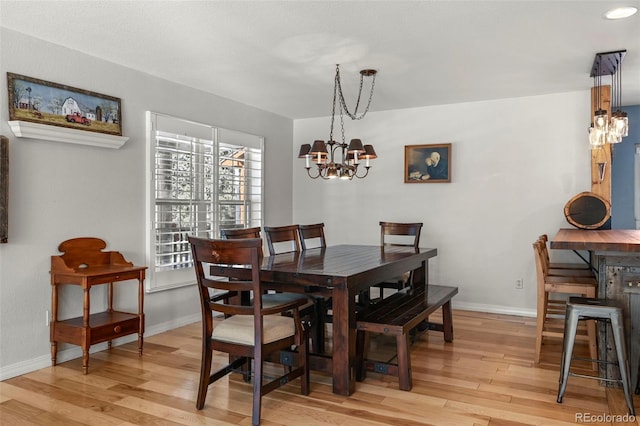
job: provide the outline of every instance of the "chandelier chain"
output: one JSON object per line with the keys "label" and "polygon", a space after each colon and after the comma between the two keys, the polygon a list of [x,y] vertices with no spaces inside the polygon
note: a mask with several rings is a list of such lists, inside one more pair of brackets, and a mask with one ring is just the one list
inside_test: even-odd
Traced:
{"label": "chandelier chain", "polygon": [[339,65],[336,65],[336,83],[338,90],[340,102],[345,112],[351,119],[355,120],[359,120],[363,118],[369,110],[373,95],[374,91],[376,75],[375,72],[372,76],[372,84],[371,89],[366,107],[364,111],[358,116],[358,110],[360,102],[364,81],[364,74],[361,73],[360,78],[360,83],[356,105],[353,113],[350,112],[346,104],[341,85],[339,70]]}
{"label": "chandelier chain", "polygon": [[[333,140],[334,118],[335,120],[335,110],[337,95],[337,84],[334,84],[334,89],[332,105],[332,113],[331,118],[330,133],[328,142],[332,142]],[[336,74],[336,83],[338,78]]]}
{"label": "chandelier chain", "polygon": [[342,145],[345,146],[346,146],[346,142],[344,130],[344,124],[343,109],[341,104],[339,109],[340,113],[340,117],[341,135]]}

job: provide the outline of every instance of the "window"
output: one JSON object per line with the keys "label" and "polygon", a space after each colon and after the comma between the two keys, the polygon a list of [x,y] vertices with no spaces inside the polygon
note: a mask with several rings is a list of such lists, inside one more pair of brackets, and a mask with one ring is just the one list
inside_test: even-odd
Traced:
{"label": "window", "polygon": [[262,226],[262,151],[263,137],[196,123],[150,112],[148,116],[148,245],[147,263],[151,267],[146,291],[155,291],[196,283],[188,240],[189,235],[211,238],[219,238],[221,229]]}

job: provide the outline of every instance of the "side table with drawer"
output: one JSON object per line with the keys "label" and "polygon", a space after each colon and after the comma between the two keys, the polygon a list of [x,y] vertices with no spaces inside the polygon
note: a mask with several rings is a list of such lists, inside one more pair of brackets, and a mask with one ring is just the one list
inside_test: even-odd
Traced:
{"label": "side table with drawer", "polygon": [[[82,347],[82,358],[83,374],[88,374],[89,358],[89,350],[92,345],[107,341],[110,349],[113,339],[131,334],[138,333],[138,350],[141,357],[143,349],[144,315],[143,303],[144,293],[143,283],[147,266],[135,266],[116,251],[102,251],[107,244],[99,238],[77,238],[63,241],[57,249],[65,254],[51,257],[52,319],[50,326],[50,334],[52,366],[56,365],[58,342],[70,343]],[[58,304],[59,288],[63,285],[74,285],[81,286],[83,290],[83,316],[62,320],[58,320]],[[114,282],[138,280],[138,313],[117,311],[113,306],[114,292]],[[90,314],[90,291],[92,286],[108,284],[108,307],[106,311]]]}

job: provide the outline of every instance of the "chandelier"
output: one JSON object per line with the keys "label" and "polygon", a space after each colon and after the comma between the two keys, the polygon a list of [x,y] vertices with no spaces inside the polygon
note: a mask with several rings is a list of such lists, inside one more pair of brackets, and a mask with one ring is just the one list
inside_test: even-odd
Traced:
{"label": "chandelier", "polygon": [[[353,113],[349,110],[344,98],[340,77],[339,64],[337,64],[334,85],[333,102],[329,137],[327,141],[321,140],[316,140],[312,144],[301,144],[298,158],[305,158],[305,167],[309,176],[313,179],[320,177],[324,179],[340,178],[346,180],[351,180],[355,177],[360,178],[366,177],[370,168],[370,160],[378,158],[372,145],[364,145],[360,139],[352,139],[348,145],[345,140],[344,125],[344,114],[354,120],[360,120],[365,116],[369,109],[373,95],[377,71],[372,69],[360,70],[360,83],[357,100]],[[358,114],[365,77],[371,77],[371,88],[366,108]],[[336,111],[336,104],[338,108],[340,121],[341,142],[335,141],[333,136]],[[365,174],[357,175],[363,159],[365,163]],[[317,167],[312,171],[311,162]]]}
{"label": "chandelier", "polygon": [[[621,142],[623,137],[628,136],[628,120],[627,113],[621,110],[621,88],[622,82],[621,65],[627,50],[620,50],[611,52],[597,53],[595,57],[591,72],[591,77],[593,77],[593,88],[594,104],[596,108],[589,131],[589,141],[592,148],[597,148],[601,147],[606,143],[612,144]],[[602,91],[602,76],[610,74],[611,80],[611,114],[603,108],[602,104],[603,100]]]}

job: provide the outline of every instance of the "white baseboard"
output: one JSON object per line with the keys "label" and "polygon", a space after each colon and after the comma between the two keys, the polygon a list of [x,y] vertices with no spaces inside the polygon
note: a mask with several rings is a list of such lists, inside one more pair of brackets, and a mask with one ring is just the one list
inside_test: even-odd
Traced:
{"label": "white baseboard", "polygon": [[456,302],[454,298],[452,301],[452,308],[455,309],[465,310],[477,312],[482,312],[499,314],[532,317],[536,317],[537,315],[536,309],[532,309],[516,308],[499,305],[491,305],[461,302]]}
{"label": "white baseboard", "polygon": [[[34,371],[51,366],[51,358],[49,354],[35,358],[19,362],[8,366],[0,367],[0,381],[8,379]],[[155,335],[170,330],[196,322],[201,321],[201,315],[198,313],[149,327],[146,327],[144,335],[146,337]],[[82,356],[82,351],[80,347],[73,345],[68,349],[57,352],[57,362],[62,363]],[[137,340],[137,334],[133,334],[117,339],[113,340],[112,345],[117,346]],[[94,345],[90,348],[90,354],[108,349],[107,342]]]}

